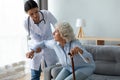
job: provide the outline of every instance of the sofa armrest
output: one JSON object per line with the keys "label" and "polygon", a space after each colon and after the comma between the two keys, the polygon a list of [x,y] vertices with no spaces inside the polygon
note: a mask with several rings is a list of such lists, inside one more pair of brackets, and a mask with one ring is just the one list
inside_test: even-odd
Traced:
{"label": "sofa armrest", "polygon": [[45,70],[43,71],[44,75],[44,80],[51,80],[51,69],[54,67],[52,66],[48,67],[43,69]]}
{"label": "sofa armrest", "polygon": [[54,65],[44,68],[43,72],[44,74],[44,80],[51,80],[52,79],[51,70],[56,67],[61,66],[59,65]]}
{"label": "sofa armrest", "polygon": [[62,69],[63,67],[60,65],[59,65],[55,67],[51,70],[51,75],[54,80]]}

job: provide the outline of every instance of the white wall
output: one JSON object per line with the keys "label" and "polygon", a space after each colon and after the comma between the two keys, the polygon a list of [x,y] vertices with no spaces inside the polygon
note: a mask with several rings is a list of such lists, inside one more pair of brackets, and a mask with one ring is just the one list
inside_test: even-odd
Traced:
{"label": "white wall", "polygon": [[65,20],[71,23],[74,28],[75,32],[77,30],[75,26],[75,23],[77,18],[81,18],[86,20],[86,27],[83,28],[86,36],[92,36],[105,37],[120,38],[120,30],[119,32],[120,28],[120,7],[119,3],[120,5],[120,0],[48,0],[48,10],[49,10],[56,16],[59,21],[61,21]]}

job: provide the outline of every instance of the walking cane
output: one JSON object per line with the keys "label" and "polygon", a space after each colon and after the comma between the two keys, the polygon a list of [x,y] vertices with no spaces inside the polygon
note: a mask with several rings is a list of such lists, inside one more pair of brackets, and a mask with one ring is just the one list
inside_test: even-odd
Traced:
{"label": "walking cane", "polygon": [[74,64],[73,57],[71,53],[68,53],[68,55],[70,55],[72,66],[72,68],[73,80],[77,80],[75,79],[75,75]]}
{"label": "walking cane", "polygon": [[[73,80],[77,80],[75,79],[75,75],[74,64],[73,57],[71,53],[68,53],[68,55],[70,55],[72,67],[73,76]],[[84,61],[84,62],[88,63],[88,61],[82,56],[80,52],[78,52],[78,53]]]}

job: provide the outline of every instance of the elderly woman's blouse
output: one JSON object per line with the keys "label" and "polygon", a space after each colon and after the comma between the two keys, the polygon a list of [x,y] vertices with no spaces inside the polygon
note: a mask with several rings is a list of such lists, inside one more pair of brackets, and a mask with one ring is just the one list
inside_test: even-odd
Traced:
{"label": "elderly woman's blouse", "polygon": [[79,41],[80,40],[75,40],[67,43],[63,46],[65,47],[61,47],[59,43],[53,40],[48,40],[41,42],[34,47],[33,50],[36,50],[38,47],[43,48],[47,47],[55,50],[56,53],[59,59],[59,61],[65,69],[70,70],[68,71],[72,72],[72,68],[70,56],[68,54],[72,48],[77,47],[81,48],[83,50],[83,54],[81,55],[87,60],[87,64],[83,59],[79,54],[75,54],[73,58],[74,60],[74,64],[75,70],[80,69],[82,69],[79,71],[83,72],[83,73],[88,75],[92,73],[91,72],[95,69],[95,65],[92,55],[84,49]]}

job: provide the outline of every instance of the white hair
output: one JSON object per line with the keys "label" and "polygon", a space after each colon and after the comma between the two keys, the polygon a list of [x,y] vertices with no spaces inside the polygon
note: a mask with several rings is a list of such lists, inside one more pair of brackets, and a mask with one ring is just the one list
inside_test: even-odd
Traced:
{"label": "white hair", "polygon": [[75,35],[74,34],[73,29],[69,23],[67,22],[58,22],[60,23],[56,23],[55,26],[55,28],[56,26],[62,38],[66,40],[66,42],[69,42],[75,39]]}

